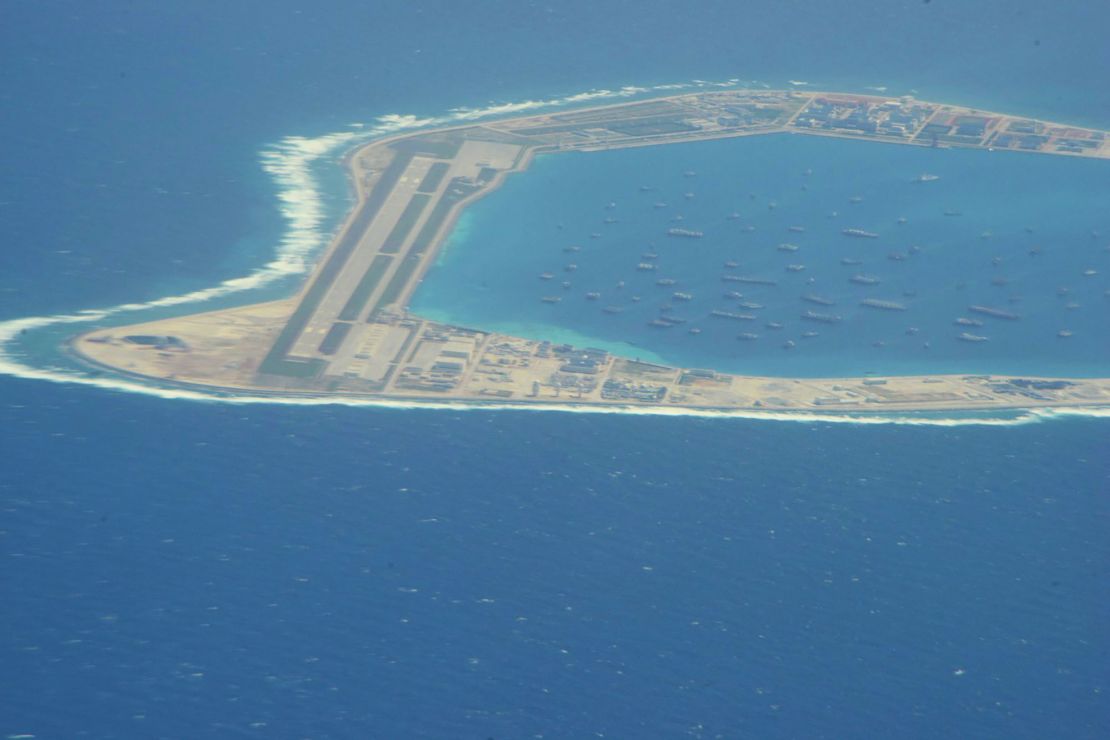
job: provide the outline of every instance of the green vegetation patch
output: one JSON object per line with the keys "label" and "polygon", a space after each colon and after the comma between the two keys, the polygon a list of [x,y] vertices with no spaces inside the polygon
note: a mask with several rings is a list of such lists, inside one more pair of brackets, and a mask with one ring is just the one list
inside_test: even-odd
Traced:
{"label": "green vegetation patch", "polygon": [[423,193],[434,193],[439,186],[441,181],[448,171],[450,167],[450,162],[437,162],[432,164],[418,188],[418,192]]}
{"label": "green vegetation patch", "polygon": [[333,355],[340,347],[350,331],[352,324],[340,322],[337,322],[332,325],[319,346],[319,350],[322,354],[329,355]]}
{"label": "green vegetation patch", "polygon": [[416,194],[411,199],[402,213],[399,219],[385,240],[380,250],[382,254],[395,254],[399,252],[410,232],[432,196],[425,194]]}
{"label": "green vegetation patch", "polygon": [[413,138],[401,140],[390,146],[398,152],[402,152],[412,155],[422,155],[445,159],[451,159],[456,156],[462,143],[462,137],[443,140]]}
{"label": "green vegetation patch", "polygon": [[393,259],[392,257],[379,254],[373,260],[337,318],[341,321],[354,321],[358,319],[366,303],[388,269]]}
{"label": "green vegetation patch", "polygon": [[462,178],[454,178],[449,185],[447,192],[441,197],[418,234],[410,249],[410,253],[424,252],[431,244],[453,206],[458,202],[482,186],[465,182]]}
{"label": "green vegetation patch", "polygon": [[292,360],[268,357],[261,364],[259,371],[260,373],[300,379],[314,379],[327,363],[319,359],[301,360]]}
{"label": "green vegetation patch", "polygon": [[698,128],[674,118],[649,118],[639,120],[609,124],[605,126],[610,130],[622,134],[632,136],[643,136],[694,131]]}
{"label": "green vegetation patch", "polygon": [[400,265],[378,301],[377,306],[379,310],[396,302],[404,288],[420,264],[420,257],[414,252],[407,257]]}

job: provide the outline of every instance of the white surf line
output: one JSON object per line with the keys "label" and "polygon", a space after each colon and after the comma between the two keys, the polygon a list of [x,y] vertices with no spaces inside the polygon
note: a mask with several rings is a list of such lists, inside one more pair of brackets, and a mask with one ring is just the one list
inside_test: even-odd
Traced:
{"label": "white surf line", "polygon": [[0,373],[27,378],[46,379],[44,372],[52,379],[67,382],[85,382],[86,376],[57,369],[34,368],[19,360],[10,350],[11,344],[23,333],[56,325],[95,322],[120,314],[199,303],[264,287],[285,278],[304,274],[310,270],[309,256],[323,247],[327,236],[320,228],[328,214],[311,167],[318,161],[361,140],[371,140],[409,131],[512,115],[536,109],[565,107],[604,99],[627,98],[663,90],[669,91],[702,87],[729,87],[740,81],[690,82],[645,87],[627,86],[615,90],[598,89],[556,98],[492,104],[483,108],[456,108],[444,115],[432,117],[392,114],[382,116],[371,126],[357,124],[358,131],[338,132],[316,137],[290,136],[260,153],[261,165],[279,187],[277,195],[287,226],[272,260],[244,276],[229,279],[211,287],[145,302],[127,303],[100,309],[87,309],[74,313],[22,318],[0,322]]}
{"label": "white surf line", "polygon": [[265,404],[307,406],[336,405],[398,409],[502,410],[560,411],[564,412],[752,419],[816,423],[895,424],[926,426],[1016,426],[1061,416],[1090,416],[1110,418],[1110,409],[1080,409],[1026,410],[1011,418],[976,417],[946,418],[905,415],[868,416],[795,412],[711,410],[661,407],[576,406],[561,404],[493,404],[481,402],[406,401],[335,396],[312,398],[242,394],[232,395],[166,387],[126,379],[94,376],[60,368],[29,366],[9,350],[21,334],[52,326],[96,322],[119,314],[198,303],[264,287],[273,282],[309,272],[309,255],[322,248],[328,236],[320,230],[328,214],[311,166],[346,146],[409,131],[509,116],[540,109],[566,107],[600,100],[629,98],[652,93],[711,88],[727,89],[742,84],[738,78],[721,81],[693,80],[689,82],[592,90],[556,98],[492,104],[481,108],[456,108],[443,115],[430,117],[390,114],[379,117],[373,125],[349,124],[355,131],[338,132],[316,137],[290,136],[260,153],[261,165],[279,187],[278,197],[287,226],[272,260],[244,276],[225,280],[211,287],[154,300],[62,314],[14,319],[0,322],[0,373],[25,379],[85,385],[118,392],[138,393],[166,399],[242,404]]}

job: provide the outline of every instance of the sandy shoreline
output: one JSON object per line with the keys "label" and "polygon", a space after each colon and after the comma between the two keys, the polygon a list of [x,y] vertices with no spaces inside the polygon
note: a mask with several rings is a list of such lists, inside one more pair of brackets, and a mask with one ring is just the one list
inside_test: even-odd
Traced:
{"label": "sandy shoreline", "polygon": [[[1105,133],[902,98],[817,92],[732,91],[691,93],[393,135],[349,148],[341,157],[357,199],[312,273],[290,299],[89,332],[71,341],[68,350],[83,361],[140,382],[152,380],[194,392],[303,399],[506,408],[570,407],[643,413],[866,414],[1098,407],[1110,405],[1110,379],[951,375],[928,375],[840,378],[784,378],[732,375],[635,363],[603,353],[578,362],[573,348],[554,348],[544,342],[427,321],[406,311],[408,302],[466,206],[497,190],[509,175],[525,171],[539,152],[585,151],[783,132],[877,141],[896,141],[899,128],[883,129],[886,111],[897,109],[914,124],[898,143],[930,145],[920,136],[930,122],[970,116],[983,123],[982,149],[1016,124],[1036,127],[1066,142],[1092,141],[1080,156],[1110,157]],[[838,117],[816,128],[812,105],[871,111],[879,128],[873,135],[836,129]],[[750,117],[747,124],[706,124],[725,105]],[[367,272],[360,283],[350,265]]]}

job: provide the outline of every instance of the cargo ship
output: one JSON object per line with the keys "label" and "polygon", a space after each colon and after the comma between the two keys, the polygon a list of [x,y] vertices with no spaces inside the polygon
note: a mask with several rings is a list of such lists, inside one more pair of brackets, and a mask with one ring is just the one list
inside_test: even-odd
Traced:
{"label": "cargo ship", "polygon": [[769,279],[745,276],[725,276],[729,278],[735,278],[735,281],[740,283],[770,286],[777,286],[777,281]]}
{"label": "cargo ship", "polygon": [[858,274],[851,277],[849,280],[854,283],[862,285],[876,285],[881,282],[878,278],[870,275]]}
{"label": "cargo ship", "polygon": [[804,320],[821,323],[832,324],[841,322],[842,317],[838,315],[822,313],[807,310],[802,313],[800,317]]}
{"label": "cargo ship", "polygon": [[1020,319],[1020,315],[1006,311],[979,305],[972,305],[968,307],[969,311],[1005,320],[1016,320]]}
{"label": "cargo ship", "polygon": [[830,306],[835,304],[834,300],[815,294],[806,294],[802,296],[802,300],[811,303],[824,306]]}
{"label": "cargo ship", "polygon": [[717,309],[715,309],[710,312],[710,316],[737,320],[751,321],[756,319],[756,316],[752,314],[740,313],[733,312]]}
{"label": "cargo ship", "polygon": [[860,302],[861,306],[883,310],[892,311],[904,311],[908,308],[903,304],[894,301],[875,299],[865,299]]}
{"label": "cargo ship", "polygon": [[670,228],[666,230],[667,236],[687,238],[702,238],[705,234],[701,231],[678,228]]}
{"label": "cargo ship", "polygon": [[841,231],[842,235],[853,237],[875,239],[879,238],[879,234],[874,232],[867,231],[859,228],[846,228]]}

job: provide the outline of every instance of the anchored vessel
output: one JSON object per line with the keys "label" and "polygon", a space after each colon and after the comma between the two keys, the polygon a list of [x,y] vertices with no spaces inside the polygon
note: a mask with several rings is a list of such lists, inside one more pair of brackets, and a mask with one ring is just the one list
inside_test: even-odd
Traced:
{"label": "anchored vessel", "polygon": [[[544,114],[397,136],[363,144],[344,158],[358,202],[300,293],[287,299],[129,326],[104,327],[74,339],[69,346],[95,368],[157,383],[218,393],[299,397],[336,396],[428,402],[573,405],[642,404],[696,408],[803,411],[968,408],[1019,406],[1110,405],[1110,380],[1009,378],[982,375],[891,378],[880,384],[860,379],[808,379],[803,383],[672,368],[589,349],[429,321],[408,310],[410,299],[461,211],[531,163],[536,154],[632,147],[780,132],[854,138],[926,147],[975,147],[1093,158],[1110,158],[1110,137],[1104,132],[916,100],[826,92],[724,90]],[[1017,320],[1016,313],[974,304],[966,310],[990,319]],[[726,273],[722,281],[775,287],[776,280]],[[662,330],[686,322],[668,312],[649,322]],[[751,322],[755,315],[714,309],[710,316]],[[839,315],[806,311],[803,320],[834,324]],[[702,239],[701,230],[670,228],[667,236]],[[783,348],[796,346],[781,322],[767,321],[767,330],[783,330]],[[642,273],[658,270],[652,251],[635,266]],[[861,273],[848,279],[859,285],[878,285],[879,278]],[[864,305],[894,311],[903,304],[867,299]],[[844,228],[845,236],[875,239],[878,233]],[[802,299],[822,307],[832,302],[810,293]],[[558,305],[564,296],[547,293],[537,300]],[[958,339],[983,343],[988,337],[964,332]],[[736,339],[757,342],[759,334],[745,331]],[[555,281],[555,272],[541,272],[540,281]],[[600,300],[602,294],[591,290],[585,299]],[[856,266],[860,261],[846,256],[841,263]],[[600,310],[620,313],[616,302]]]}

